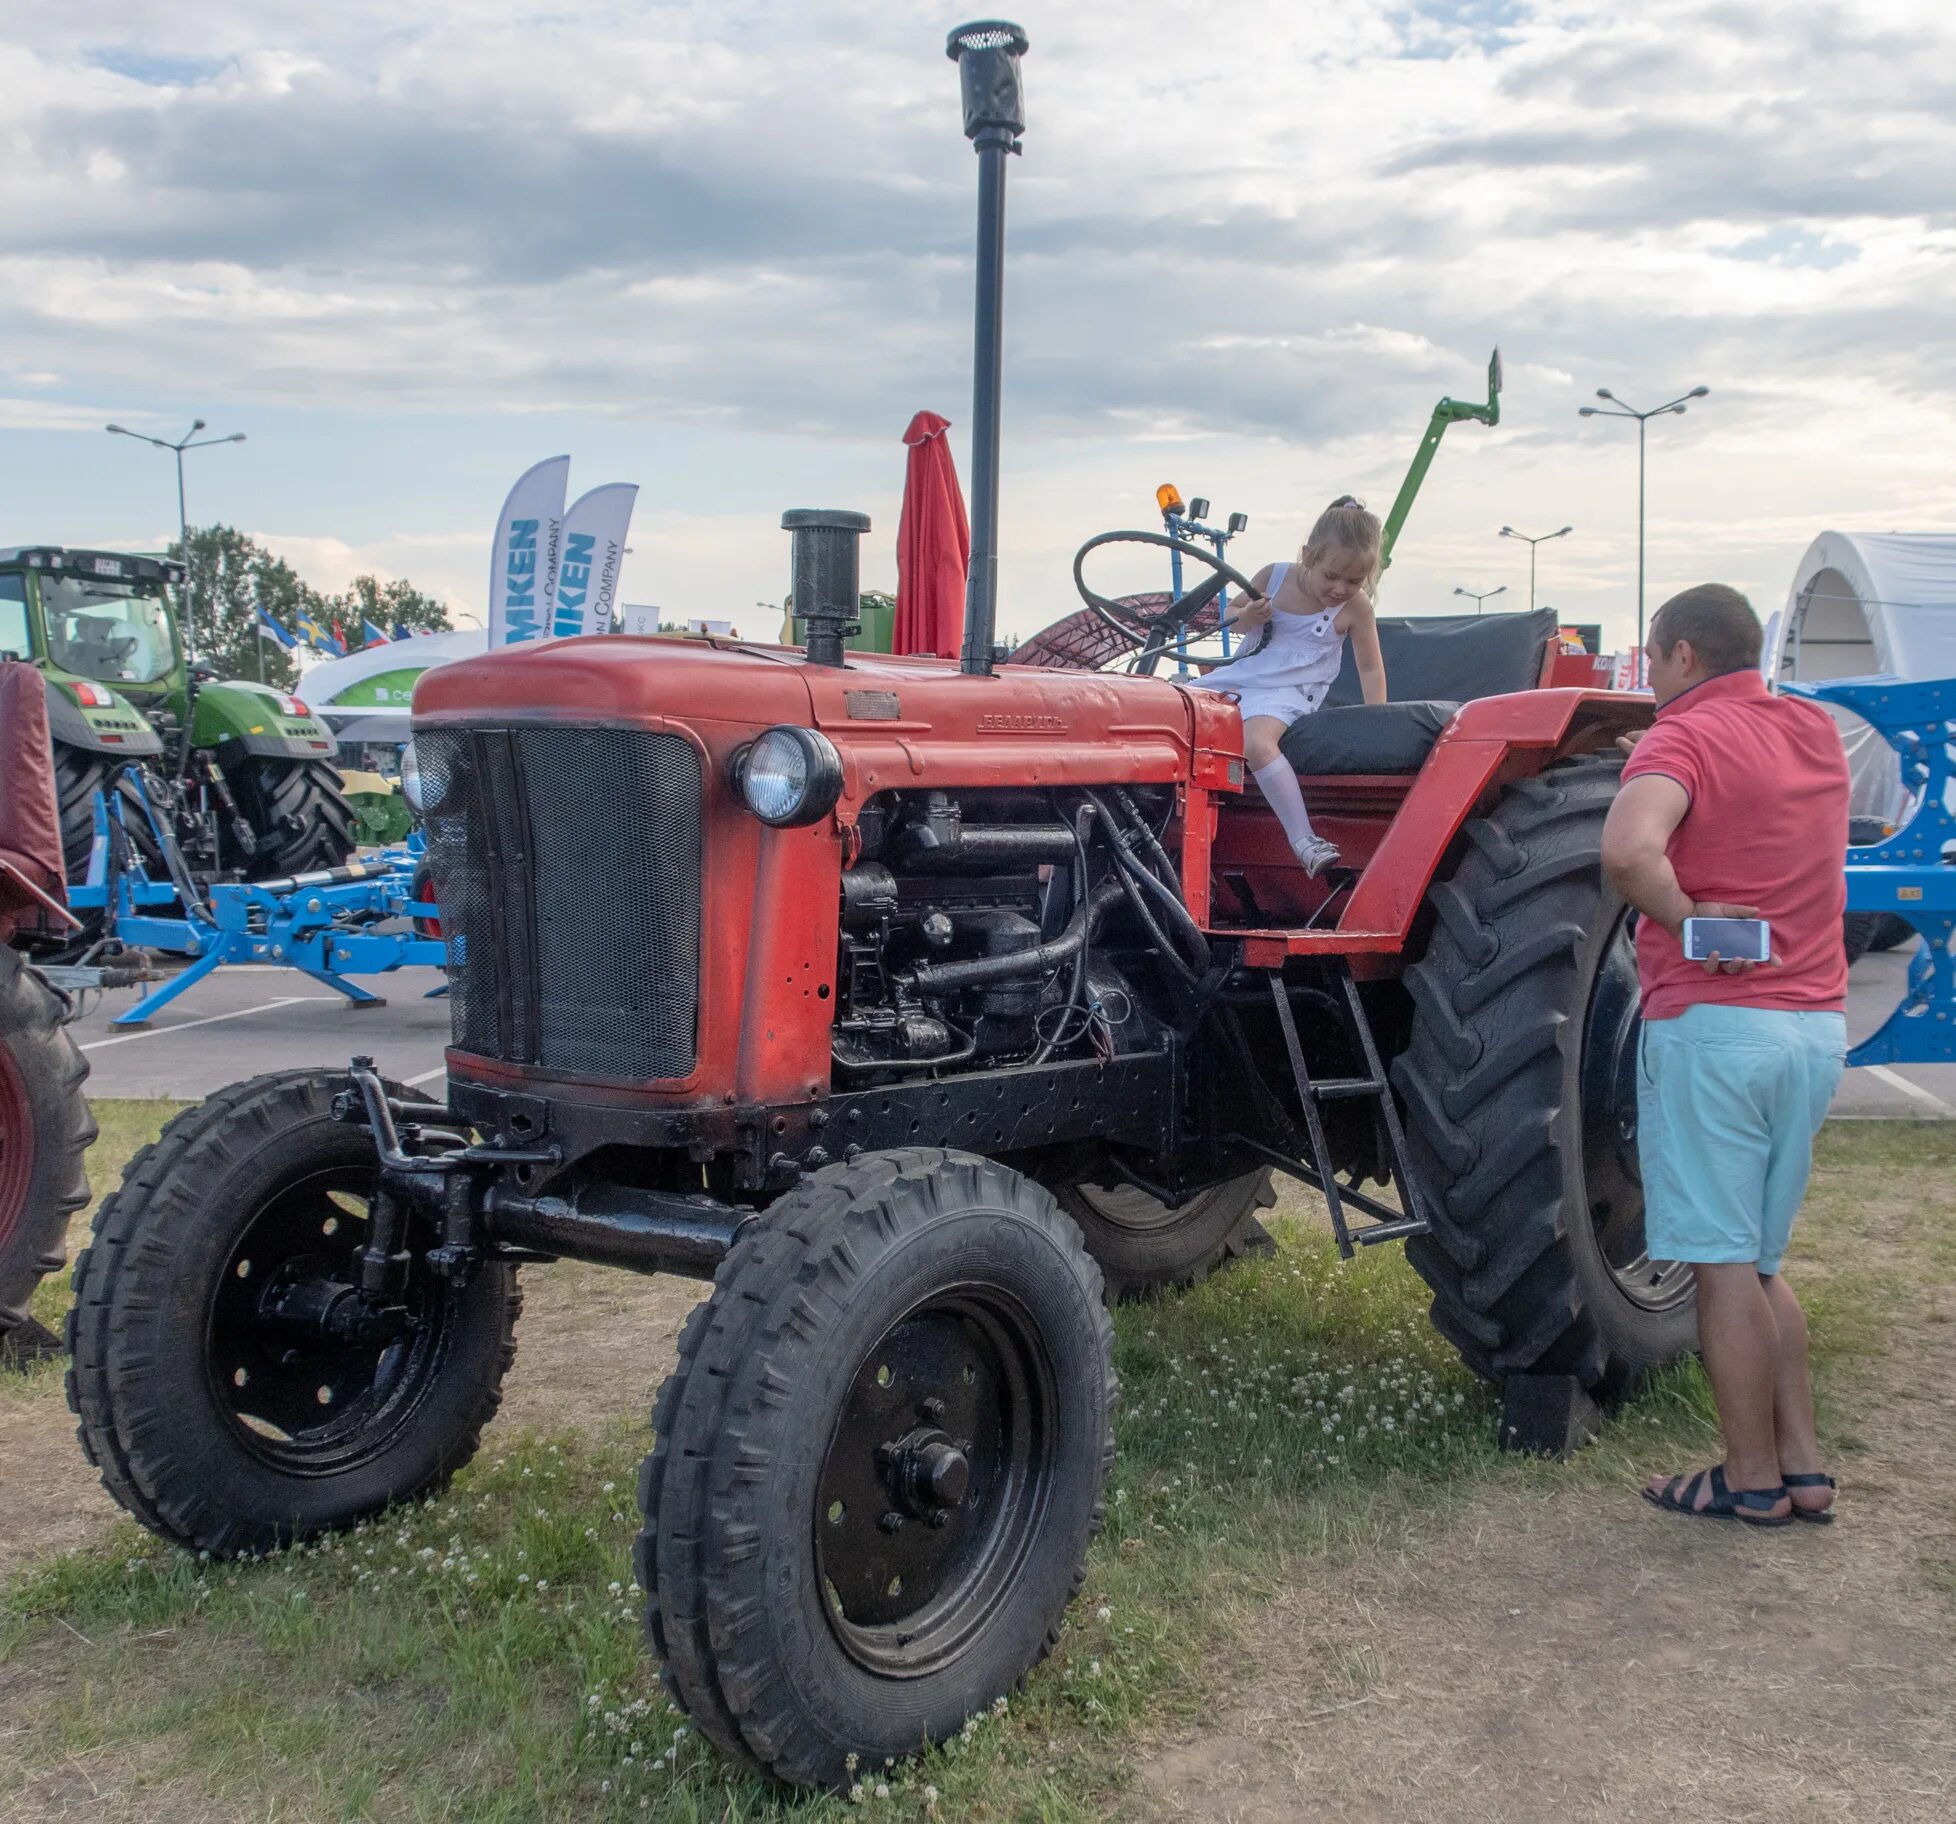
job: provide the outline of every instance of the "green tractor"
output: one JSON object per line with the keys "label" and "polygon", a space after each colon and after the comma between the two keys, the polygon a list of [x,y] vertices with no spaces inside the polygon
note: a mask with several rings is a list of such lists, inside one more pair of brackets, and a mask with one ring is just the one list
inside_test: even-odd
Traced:
{"label": "green tractor", "polygon": [[145,869],[162,879],[165,861],[141,812],[127,762],[143,770],[155,809],[170,823],[192,876],[268,879],[342,864],[356,848],[358,821],[343,792],[332,733],[296,699],[262,683],[220,680],[186,655],[178,597],[186,572],[178,561],[125,554],[36,546],[0,550],[0,655],[32,662],[44,675],[65,867],[71,884],[85,878],[93,844],[95,795],[110,784],[123,800],[124,824]]}

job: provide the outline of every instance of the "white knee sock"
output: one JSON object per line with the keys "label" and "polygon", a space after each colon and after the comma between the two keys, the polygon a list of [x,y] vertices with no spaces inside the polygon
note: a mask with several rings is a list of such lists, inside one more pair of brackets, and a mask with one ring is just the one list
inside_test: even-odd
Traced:
{"label": "white knee sock", "polygon": [[1252,776],[1281,823],[1294,850],[1316,838],[1303,800],[1296,773],[1287,761],[1280,757],[1267,766],[1253,770]]}

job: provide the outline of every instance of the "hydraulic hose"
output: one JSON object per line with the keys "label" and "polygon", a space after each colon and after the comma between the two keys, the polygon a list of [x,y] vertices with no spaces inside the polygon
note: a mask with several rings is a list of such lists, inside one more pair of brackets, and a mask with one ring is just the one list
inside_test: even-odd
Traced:
{"label": "hydraulic hose", "polygon": [[[1076,807],[1070,826],[1076,857],[1076,870],[1074,878],[1076,909],[1086,902],[1089,867],[1087,841],[1096,813],[1094,805],[1084,801]],[[1062,1016],[1054,1036],[1043,1040],[1031,1061],[1036,1065],[1045,1063],[1060,1044],[1059,1034],[1065,1030],[1066,1016],[1078,1007],[1085,982],[1090,941],[1083,942],[1075,955],[1073,972],[1066,1000],[1062,1005]]]}
{"label": "hydraulic hose", "polygon": [[1059,936],[1039,946],[1008,954],[918,966],[910,972],[909,984],[924,995],[940,994],[1043,974],[1070,960],[1086,944],[1102,917],[1123,895],[1123,886],[1109,881],[1094,889]]}
{"label": "hydraulic hose", "polygon": [[[1187,957],[1179,956],[1156,920],[1134,896],[1144,927],[1181,975],[1193,986],[1211,962],[1208,942],[1176,892],[1156,876],[1132,853],[1133,830],[1122,828],[1096,792],[1087,794],[1109,824],[1113,839],[1110,852],[1123,879],[1144,885],[1159,898],[1189,945]],[[1142,822],[1143,833],[1151,836]]]}

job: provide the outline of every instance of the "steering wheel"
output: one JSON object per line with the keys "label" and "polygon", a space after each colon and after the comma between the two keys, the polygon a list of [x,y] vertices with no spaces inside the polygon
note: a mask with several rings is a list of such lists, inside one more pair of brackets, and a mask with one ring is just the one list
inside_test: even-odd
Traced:
{"label": "steering wheel", "polygon": [[[1141,637],[1141,647],[1130,663],[1130,671],[1150,676],[1176,632],[1208,606],[1225,586],[1233,586],[1246,596],[1255,596],[1253,583],[1212,551],[1191,542],[1160,533],[1126,530],[1106,532],[1087,541],[1076,554],[1073,570],[1076,587],[1087,607],[1125,638]],[[1162,547],[1194,559],[1214,573],[1157,616],[1137,622],[1122,617],[1122,604],[1095,593],[1084,581],[1083,568],[1086,556],[1096,548],[1114,543],[1135,543]]]}

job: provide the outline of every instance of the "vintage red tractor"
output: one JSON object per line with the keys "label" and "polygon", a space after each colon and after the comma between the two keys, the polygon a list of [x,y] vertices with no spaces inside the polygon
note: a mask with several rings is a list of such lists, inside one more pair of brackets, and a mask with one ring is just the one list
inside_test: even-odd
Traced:
{"label": "vintage red tractor", "polygon": [[1445,675],[1452,699],[1322,711],[1288,737],[1313,812],[1352,867],[1311,881],[1244,780],[1239,715],[1228,701],[1156,678],[991,665],[999,171],[1019,128],[1016,27],[954,36],[984,176],[974,566],[964,663],[844,652],[861,516],[792,513],[796,604],[810,605],[808,650],[730,642],[580,638],[442,667],[418,688],[414,772],[452,958],[448,1099],[425,1102],[371,1067],[279,1073],[224,1090],[137,1159],[76,1272],[72,1393],[85,1443],[117,1499],[162,1536],[220,1556],[267,1550],[436,1487],[470,1456],[512,1357],[521,1265],[561,1257],[713,1278],[654,1407],[636,1567],[668,1689],[727,1756],[791,1782],[820,1783],[951,1734],[1040,1660],[1081,1577],[1113,1453],[1110,1298],[1183,1286],[1256,1241],[1273,1171],[1319,1188],[1345,1245],[1404,1237],[1443,1331],[1483,1375],[1558,1375],[1609,1398],[1692,1342],[1689,1278],[1646,1254],[1635,1144],[1636,989],[1625,909],[1600,870],[1600,829],[1619,777],[1613,740],[1649,716],[1637,698],[1540,686],[1555,656],[1529,616],[1387,635],[1394,684]]}

